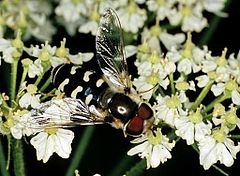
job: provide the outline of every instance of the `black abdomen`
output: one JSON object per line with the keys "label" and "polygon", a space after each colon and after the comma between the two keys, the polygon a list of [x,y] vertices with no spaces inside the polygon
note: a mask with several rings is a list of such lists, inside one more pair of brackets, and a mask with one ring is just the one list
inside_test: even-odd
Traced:
{"label": "black abdomen", "polygon": [[82,66],[75,66],[72,64],[65,64],[59,66],[54,69],[52,74],[53,76],[53,83],[60,91],[64,92],[66,96],[74,98],[80,99],[86,103],[87,104],[92,104],[96,106],[98,106],[98,102],[102,92],[107,88],[108,88],[108,84],[102,79],[102,75],[98,73],[94,72],[96,71],[87,70]]}

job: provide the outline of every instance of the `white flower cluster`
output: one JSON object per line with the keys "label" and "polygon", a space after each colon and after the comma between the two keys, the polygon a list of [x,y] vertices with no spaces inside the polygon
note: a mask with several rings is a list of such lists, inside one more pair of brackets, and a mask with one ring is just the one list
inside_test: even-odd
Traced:
{"label": "white flower cluster", "polygon": [[19,29],[24,33],[24,38],[26,39],[32,36],[36,37],[38,39],[43,41],[47,40],[51,40],[52,36],[55,32],[56,30],[49,19],[52,12],[52,7],[50,3],[47,2],[49,1],[43,0],[39,1],[23,0],[15,1],[13,2],[8,0],[4,0],[0,2],[1,11],[0,18],[0,37],[3,37],[5,32],[6,34],[9,28],[15,31]]}
{"label": "white flower cluster", "polygon": [[[170,152],[174,145],[174,140],[177,136],[185,140],[188,145],[196,144],[199,151],[200,164],[203,165],[204,169],[208,169],[218,161],[226,166],[231,166],[236,158],[236,154],[240,151],[240,142],[233,141],[232,136],[237,132],[239,132],[240,120],[237,114],[237,109],[239,109],[240,101],[239,62],[240,61],[239,54],[235,57],[233,53],[227,59],[226,55],[227,49],[224,49],[221,56],[213,56],[205,45],[202,49],[192,44],[191,35],[189,32],[188,37],[185,43],[178,50],[179,46],[173,47],[165,55],[155,52],[151,52],[151,47],[144,43],[138,47],[137,59],[135,63],[138,69],[139,77],[134,80],[133,83],[144,100],[154,100],[153,107],[155,114],[155,125],[158,129],[153,129],[138,139],[133,140],[133,143],[142,143],[127,152],[130,155],[139,154],[140,157],[146,158],[148,167],[156,167],[171,157]],[[163,135],[160,127],[168,125],[176,135],[175,138],[167,138],[169,134]],[[228,102],[229,109],[223,106],[222,102]]]}
{"label": "white flower cluster", "polygon": [[[48,90],[51,80],[48,73],[60,64],[69,63],[79,65],[93,58],[93,53],[79,53],[74,55],[70,54],[69,49],[65,47],[66,39],[62,40],[60,47],[52,46],[46,41],[51,41],[53,34],[58,30],[51,24],[61,24],[72,37],[77,32],[82,33],[89,33],[96,35],[101,14],[109,7],[116,10],[123,29],[123,33],[127,38],[127,44],[133,44],[126,47],[127,57],[136,54],[137,59],[135,63],[138,73],[138,77],[134,79],[132,83],[143,100],[147,102],[151,102],[154,113],[154,119],[153,126],[143,134],[132,141],[135,146],[128,151],[128,155],[137,155],[147,160],[147,168],[155,168],[172,158],[171,152],[179,138],[185,140],[187,145],[192,145],[199,153],[199,160],[204,169],[208,169],[218,161],[228,167],[232,166],[237,154],[240,150],[240,143],[236,139],[240,138],[233,134],[239,134],[240,122],[237,112],[240,107],[240,53],[228,55],[225,47],[220,56],[214,56],[206,45],[200,49],[192,41],[191,32],[200,32],[209,24],[203,13],[207,12],[216,14],[223,17],[228,16],[222,11],[226,0],[187,0],[183,1],[177,0],[121,0],[117,1],[101,0],[64,0],[51,2],[44,0],[40,1],[22,0],[13,1],[3,0],[0,4],[1,9],[0,16],[0,65],[11,64],[12,73],[11,78],[12,89],[9,96],[0,91],[0,134],[11,134],[15,139],[20,139],[24,136],[32,137],[30,141],[37,151],[37,159],[46,163],[54,152],[63,158],[68,158],[71,152],[71,144],[75,134],[70,130],[58,128],[50,128],[42,127],[34,128],[29,110],[41,106],[43,101],[53,95],[52,101],[59,106],[53,106],[46,110],[53,111],[61,111],[61,102],[63,95],[54,89]],[[46,43],[26,48],[22,40],[28,39],[33,36]],[[7,39],[9,28],[18,33],[14,40]],[[17,70],[20,60],[22,68],[21,80],[16,81]],[[176,33],[174,29],[180,28],[180,32]],[[49,77],[46,81],[42,82],[44,77]],[[166,133],[165,126],[170,132]]]}
{"label": "white flower cluster", "polygon": [[[46,40],[50,41],[52,36],[57,30],[50,19],[53,18],[60,24],[64,26],[67,31],[70,35],[74,35],[77,31],[81,33],[91,33],[92,35],[96,35],[100,16],[104,11],[105,9],[110,7],[116,10],[119,16],[124,32],[136,34],[143,29],[146,23],[156,23],[158,27],[148,29],[144,29],[145,33],[148,32],[155,36],[160,36],[160,31],[162,34],[160,38],[169,38],[168,33],[164,27],[166,20],[173,26],[181,26],[182,31],[194,31],[199,32],[209,24],[203,13],[208,12],[216,14],[220,16],[227,16],[221,11],[224,7],[225,0],[213,0],[215,1],[203,0],[198,1],[196,0],[187,1],[171,0],[161,1],[163,0],[137,0],[133,1],[127,0],[112,1],[106,0],[98,1],[100,0],[63,0],[52,2],[44,0],[38,1],[24,0],[20,0],[13,3],[8,0],[4,0],[0,2],[1,9],[0,20],[0,36],[4,36],[8,28],[13,30],[20,29],[23,31],[25,39],[33,36],[43,41]],[[163,26],[160,28],[159,23]]]}
{"label": "white flower cluster", "polygon": [[[60,64],[67,63],[73,63],[80,66],[83,62],[88,61],[93,57],[93,53],[79,53],[74,55],[70,54],[68,48],[65,48],[66,39],[62,40],[60,47],[50,46],[47,42],[40,46],[36,45],[29,48],[24,45],[21,39],[21,33],[19,32],[16,38],[12,40],[1,38],[0,41],[0,53],[4,64],[9,63],[17,70],[17,64],[20,60],[22,64],[22,77],[15,97],[11,97],[15,103],[11,104],[8,96],[1,92],[0,93],[0,117],[4,116],[7,120],[3,122],[1,117],[0,126],[0,132],[3,134],[10,134],[17,139],[21,139],[24,135],[29,136],[36,135],[29,141],[37,150],[37,160],[43,160],[44,163],[48,161],[49,157],[55,152],[63,158],[68,158],[71,152],[71,144],[75,134],[69,130],[57,128],[47,128],[43,126],[35,127],[31,117],[30,109],[39,107],[42,100],[50,96],[44,92],[51,82],[51,78],[43,83],[42,80],[43,76],[49,73],[52,69]],[[54,89],[49,93],[58,93]],[[54,95],[60,97],[63,95]],[[18,74],[16,72],[12,74]]]}

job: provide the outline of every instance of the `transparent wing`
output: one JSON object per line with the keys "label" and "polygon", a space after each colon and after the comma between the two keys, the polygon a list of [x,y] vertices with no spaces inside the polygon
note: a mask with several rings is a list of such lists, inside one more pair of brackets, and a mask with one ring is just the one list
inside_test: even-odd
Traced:
{"label": "transparent wing", "polygon": [[113,86],[118,89],[123,90],[130,88],[130,80],[129,78],[127,64],[124,51],[121,26],[118,18],[115,12],[111,9],[107,9],[103,16],[101,17],[99,26],[96,37],[96,54],[99,65],[104,75]]}
{"label": "transparent wing", "polygon": [[88,107],[85,103],[78,99],[69,98],[66,98],[62,99],[57,99],[53,100],[43,103],[37,108],[32,110],[31,112],[31,116],[30,120],[27,121],[30,122],[32,128],[40,128],[67,127],[73,127],[81,125],[91,125],[100,124],[104,123],[104,117],[101,113],[97,111],[95,107],[93,106]]}

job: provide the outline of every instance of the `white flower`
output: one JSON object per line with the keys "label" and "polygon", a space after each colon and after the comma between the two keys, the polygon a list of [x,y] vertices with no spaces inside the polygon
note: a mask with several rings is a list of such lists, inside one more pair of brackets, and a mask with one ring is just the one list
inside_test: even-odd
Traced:
{"label": "white flower", "polygon": [[226,13],[221,11],[222,10],[223,10],[225,6],[226,0],[203,0],[203,5],[205,9],[206,10],[208,11],[216,14],[223,17],[227,17],[227,14]]}
{"label": "white flower", "polygon": [[37,87],[33,84],[29,84],[28,86],[24,85],[27,83],[25,82],[23,86],[23,90],[27,90],[27,91],[19,100],[19,105],[23,108],[28,108],[29,104],[32,108],[35,108],[40,105],[40,96],[42,95],[38,94],[37,93]]}
{"label": "white flower", "polygon": [[198,82],[197,85],[199,88],[202,88],[206,86],[209,81],[209,77],[206,75],[202,75],[195,78]]}
{"label": "white flower", "polygon": [[31,128],[31,122],[29,120],[31,116],[31,112],[30,114],[27,110],[21,110],[23,111],[17,110],[13,115],[13,124],[11,128],[10,126],[10,130],[13,137],[17,139],[21,139],[23,135],[29,136],[36,133],[39,129],[37,129]]}
{"label": "white flower", "polygon": [[188,114],[189,113],[184,112],[180,117],[175,119],[175,123],[174,121],[177,130],[175,131],[176,135],[180,136],[181,138],[185,139],[188,145],[191,145],[195,142],[193,141],[198,141],[205,137],[207,135],[211,134],[211,130],[212,126],[211,123],[205,124],[202,120],[203,118],[201,114],[199,108],[196,112]]}
{"label": "white flower", "polygon": [[227,94],[227,96],[229,95],[231,97],[233,104],[238,105],[240,105],[240,97],[239,86],[236,82],[235,80],[230,80],[225,83],[219,83],[212,86],[211,90],[214,94],[216,96],[221,95],[223,93]]}
{"label": "white flower", "polygon": [[12,53],[18,50],[14,47],[12,45],[10,40],[5,40],[7,39],[0,38],[0,52],[2,56],[0,56],[0,66],[1,64],[1,60],[2,58],[5,62],[10,63],[12,63],[14,58],[13,58],[12,54],[14,54]]}
{"label": "white flower", "polygon": [[30,140],[30,142],[34,147],[36,149],[37,155],[37,160],[43,160],[44,163],[46,163],[54,152],[58,154],[60,157],[64,158],[68,158],[71,152],[71,144],[74,137],[74,133],[72,131],[64,129],[49,129],[39,133]]}
{"label": "white flower", "polygon": [[152,26],[150,29],[146,28],[145,27],[141,35],[142,37],[142,42],[147,42],[151,49],[157,51],[161,50],[160,43],[161,41],[165,47],[169,50],[173,47],[179,48],[177,47],[179,47],[181,43],[185,41],[185,36],[183,33],[169,34],[166,30],[162,30],[159,25],[154,25],[156,26]]}
{"label": "white flower", "polygon": [[169,80],[167,76],[169,74],[173,73],[175,70],[175,64],[171,62],[167,62],[169,60],[160,58],[158,54],[154,51],[151,56],[148,57],[147,61],[141,61],[140,59],[135,62],[136,65],[138,69],[138,74],[140,75],[138,78],[134,79],[133,84],[139,92],[143,92],[142,96],[145,100],[151,98],[151,96],[154,90],[154,86],[159,85],[165,89],[166,89],[169,84]]}
{"label": "white flower", "polygon": [[129,32],[136,33],[140,30],[139,29],[143,27],[145,20],[146,22],[147,17],[145,9],[140,9],[136,3],[132,1],[128,4],[127,3],[127,7],[122,7],[117,10],[117,13],[119,17],[122,27],[125,30],[123,31]]}
{"label": "white flower", "polygon": [[87,9],[84,3],[80,2],[81,3],[74,3],[73,1],[69,0],[61,0],[58,5],[55,9],[55,11],[56,15],[61,16],[63,17],[63,21],[64,20],[67,22],[76,22],[82,18],[81,16],[87,14]]}
{"label": "white flower", "polygon": [[174,8],[174,4],[176,3],[176,0],[160,1],[152,0],[148,0],[146,3],[148,7],[148,8],[150,11],[154,11],[157,12],[157,17],[159,20],[163,20],[170,15],[170,11]]}
{"label": "white flower", "polygon": [[34,63],[29,64],[28,73],[29,78],[34,78],[35,76],[39,76],[42,72],[43,74],[43,68],[41,64],[41,61],[38,59],[33,62]]}
{"label": "white flower", "polygon": [[231,73],[231,77],[232,75],[236,80],[239,85],[240,83],[240,51],[239,51],[235,59],[234,54],[232,54],[230,55],[228,60],[230,68],[232,69],[230,69]]}
{"label": "white flower", "polygon": [[141,158],[146,158],[147,162],[147,169],[151,167],[154,168],[158,167],[160,163],[164,163],[165,162],[172,157],[170,152],[175,145],[175,141],[174,141],[170,143],[168,138],[164,135],[162,135],[160,128],[159,128],[154,131],[149,131],[144,135],[139,138],[134,139],[131,143],[142,143],[138,145],[129,150],[127,154],[131,156],[134,155],[138,154]]}
{"label": "white flower", "polygon": [[206,136],[200,140],[198,145],[200,152],[200,164],[203,165],[204,169],[206,170],[210,168],[210,167],[218,161],[228,167],[232,166],[233,162],[234,164],[234,159],[236,159],[236,155],[240,150],[240,144],[239,142],[236,146],[232,140],[226,137],[227,133],[220,129],[213,131],[213,134],[211,135]]}
{"label": "white flower", "polygon": [[97,31],[99,25],[97,21],[89,21],[83,24],[79,27],[78,31],[82,33],[90,33],[94,36],[96,35]]}
{"label": "white flower", "polygon": [[69,54],[69,56],[68,56],[71,63],[72,63],[76,65],[81,65],[84,63],[82,62],[87,62],[93,58],[94,54],[89,52],[90,53],[83,53],[79,52],[78,54],[74,55]]}
{"label": "white flower", "polygon": [[25,2],[19,1],[15,3],[9,3],[4,7],[6,8],[2,8],[3,19],[5,23],[4,25],[8,27],[13,30],[17,29],[21,29],[24,33],[23,39],[27,39],[33,36],[43,41],[46,40],[50,41],[52,36],[55,32],[55,29],[51,23],[49,19],[49,15],[50,15],[52,10],[51,8],[51,4],[46,1],[35,1],[28,0],[24,1]]}
{"label": "white flower", "polygon": [[187,102],[187,100],[186,96],[181,96],[184,94],[181,94],[177,95],[172,95],[171,97],[167,95],[164,97],[163,97],[160,95],[159,94],[156,98],[157,102],[153,107],[156,111],[156,118],[160,119],[158,120],[163,120],[163,121],[171,126],[174,126],[175,119],[180,117],[184,110],[182,109],[183,107],[183,103]]}

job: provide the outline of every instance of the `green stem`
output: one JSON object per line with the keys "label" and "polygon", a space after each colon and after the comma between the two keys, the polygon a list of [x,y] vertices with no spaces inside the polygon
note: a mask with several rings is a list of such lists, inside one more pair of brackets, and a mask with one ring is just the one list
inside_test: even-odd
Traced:
{"label": "green stem", "polygon": [[42,92],[48,87],[52,80],[51,75],[40,89],[41,93]]}
{"label": "green stem", "polygon": [[164,98],[165,94],[164,91],[160,85],[159,85],[157,90],[156,93],[158,93],[159,92],[161,96],[163,96]]}
{"label": "green stem", "polygon": [[195,101],[192,105],[190,109],[193,110],[195,110],[206,96],[210,89],[213,83],[213,81],[209,81],[206,85],[202,90],[200,94],[198,96]]}
{"label": "green stem", "polygon": [[175,95],[175,91],[174,80],[173,74],[172,72],[169,76],[170,81],[171,91],[172,95]]}
{"label": "green stem", "polygon": [[[45,100],[50,96],[53,96],[55,94],[53,93],[57,90],[55,88],[53,89],[49,92],[45,94],[44,95],[41,99],[40,97],[40,101],[43,102]],[[53,94],[53,95],[52,95],[52,94]]]}
{"label": "green stem", "polygon": [[26,67],[22,67],[24,68],[21,79],[18,90],[16,100],[16,102],[18,102],[20,97],[21,97],[21,93],[23,93],[21,89],[23,82],[25,81],[28,70],[28,68]]}
{"label": "green stem", "polygon": [[[199,48],[200,47],[204,45],[208,44],[212,37],[210,36],[213,36],[214,33],[218,27],[222,18],[222,17],[217,16],[215,15],[210,21],[208,27],[208,29],[203,33],[203,37],[201,39],[198,43]],[[231,0],[227,0],[229,1],[224,1],[226,2],[225,5],[224,10],[222,11],[226,11],[230,5],[231,4]]]}
{"label": "green stem", "polygon": [[46,72],[44,72],[40,74],[36,80],[34,84],[35,86],[39,86],[38,85],[42,79],[45,73]]}
{"label": "green stem", "polygon": [[15,101],[16,91],[16,87],[17,73],[18,59],[14,59],[13,63],[11,65],[11,90],[10,95],[11,101],[11,105],[13,105],[14,99]]}
{"label": "green stem", "polygon": [[230,138],[233,139],[240,139],[240,135],[230,135]]}
{"label": "green stem", "polygon": [[66,173],[66,176],[73,176],[75,171],[79,165],[87,147],[92,136],[95,128],[93,127],[95,126],[90,126],[86,128],[76,149],[72,156],[74,156],[73,157]]}
{"label": "green stem", "polygon": [[217,166],[215,165],[213,165],[214,168],[222,174],[226,176],[229,176],[229,174],[224,171]]}
{"label": "green stem", "polygon": [[25,176],[25,168],[24,159],[23,150],[22,141],[20,140],[14,139],[13,137],[12,142],[13,142],[12,147],[12,152],[14,168],[14,172],[16,176]]}
{"label": "green stem", "polygon": [[10,133],[8,136],[7,134],[8,146],[7,158],[7,162],[6,169],[8,170],[10,165],[11,153],[12,139]]}
{"label": "green stem", "polygon": [[126,169],[126,168],[130,167],[128,166],[132,164],[130,163],[133,163],[134,157],[124,156],[118,163],[116,166],[117,167],[114,167],[108,175],[109,176],[111,176],[122,175]]}
{"label": "green stem", "polygon": [[214,106],[215,104],[220,103],[230,97],[224,94],[222,94],[222,95],[218,97],[213,101],[205,108],[205,112],[207,112],[211,110]]}
{"label": "green stem", "polygon": [[0,174],[3,176],[9,176],[9,174],[6,168],[6,162],[3,148],[2,137],[0,139]]}
{"label": "green stem", "polygon": [[129,171],[127,171],[125,175],[128,176],[137,176],[142,175],[142,174],[146,169],[146,161],[147,160],[143,159],[137,163],[136,164],[136,165],[132,167]]}
{"label": "green stem", "polygon": [[4,98],[0,92],[0,99],[2,103],[0,106],[2,111],[4,112],[5,111],[9,111],[10,108]]}
{"label": "green stem", "polygon": [[28,67],[23,67],[23,71],[21,79],[19,86],[19,88],[18,93],[20,90],[22,85],[26,78],[28,71]]}

